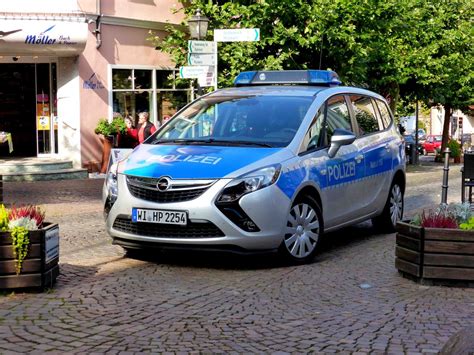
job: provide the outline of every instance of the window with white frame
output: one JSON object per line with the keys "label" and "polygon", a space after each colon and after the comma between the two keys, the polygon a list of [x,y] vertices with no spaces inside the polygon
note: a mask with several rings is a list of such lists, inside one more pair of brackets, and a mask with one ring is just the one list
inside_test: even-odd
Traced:
{"label": "window with white frame", "polygon": [[183,85],[176,80],[178,76],[178,70],[147,69],[119,68],[114,67],[112,70],[112,92],[113,116],[120,115],[124,117],[131,117],[136,124],[138,120],[138,113],[147,111],[150,115],[150,121],[154,123],[158,126],[173,115],[190,101],[191,97],[191,88],[187,80]]}

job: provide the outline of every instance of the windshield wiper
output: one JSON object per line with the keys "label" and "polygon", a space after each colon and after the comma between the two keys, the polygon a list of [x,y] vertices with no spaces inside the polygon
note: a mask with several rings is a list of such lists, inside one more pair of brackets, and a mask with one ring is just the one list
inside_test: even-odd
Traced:
{"label": "windshield wiper", "polygon": [[264,147],[273,148],[273,146],[267,143],[260,142],[233,140],[220,140],[212,138],[206,139],[159,139],[150,143],[153,144],[169,143],[186,144],[215,144],[238,145],[247,145]]}

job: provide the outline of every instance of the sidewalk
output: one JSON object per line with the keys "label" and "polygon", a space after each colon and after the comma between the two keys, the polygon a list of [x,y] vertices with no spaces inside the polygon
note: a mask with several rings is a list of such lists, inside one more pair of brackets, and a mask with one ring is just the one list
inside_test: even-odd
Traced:
{"label": "sidewalk", "polygon": [[[394,234],[376,235],[368,222],[327,236],[314,263],[300,266],[284,266],[272,256],[246,257],[231,257],[219,254],[179,253],[159,254],[146,260],[124,258],[122,248],[112,245],[105,231],[102,213],[101,191],[103,179],[5,184],[5,202],[18,204],[33,203],[43,205],[47,212],[47,220],[60,223],[60,275],[54,289],[44,293],[6,293],[0,297],[0,353],[111,353],[263,353],[418,354],[437,353],[454,333],[474,324],[474,289],[421,286],[399,276],[394,266]],[[440,170],[434,167],[431,173],[417,171],[408,173],[407,200],[426,203],[438,189]],[[457,178],[452,175],[453,189]],[[419,183],[409,185],[414,178]]]}

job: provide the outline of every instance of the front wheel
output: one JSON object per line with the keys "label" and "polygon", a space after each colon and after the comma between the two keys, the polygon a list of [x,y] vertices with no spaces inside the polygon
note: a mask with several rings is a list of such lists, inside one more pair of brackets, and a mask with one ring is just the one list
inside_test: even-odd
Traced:
{"label": "front wheel", "polygon": [[401,187],[398,182],[393,182],[391,186],[389,194],[382,214],[372,219],[373,224],[376,229],[384,232],[391,233],[395,231],[397,221],[401,220],[403,215],[404,204],[404,200],[403,191]]}
{"label": "front wheel", "polygon": [[280,251],[286,259],[295,263],[302,264],[312,260],[317,251],[320,240],[323,230],[323,223],[321,209],[317,201],[309,196],[306,196],[295,201],[292,206],[287,218],[286,231],[283,241],[280,247]]}

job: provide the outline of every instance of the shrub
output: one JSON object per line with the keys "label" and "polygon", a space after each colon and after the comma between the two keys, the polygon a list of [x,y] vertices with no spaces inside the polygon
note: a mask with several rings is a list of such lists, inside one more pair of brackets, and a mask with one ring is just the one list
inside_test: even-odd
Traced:
{"label": "shrub", "polygon": [[447,146],[450,150],[450,156],[454,158],[456,157],[460,157],[461,155],[461,147],[460,143],[456,140],[454,139],[450,139],[448,142]]}
{"label": "shrub", "polygon": [[29,241],[28,231],[32,230],[36,230],[42,227],[45,214],[39,207],[30,205],[16,208],[16,206],[9,210],[4,207],[4,205],[0,205],[0,229],[3,231],[9,231],[12,239],[12,243],[13,253],[16,260],[15,266],[17,275],[21,272],[23,261],[27,255],[28,251]]}
{"label": "shrub", "polygon": [[430,210],[427,216],[424,210],[421,216],[421,226],[425,228],[441,228],[454,229],[458,228],[458,224],[454,216],[448,214],[442,213],[438,213]]}
{"label": "shrub", "polygon": [[101,134],[105,136],[115,135],[119,133],[124,134],[127,130],[124,118],[120,116],[115,116],[110,123],[106,118],[100,118],[94,131],[97,134]]}

